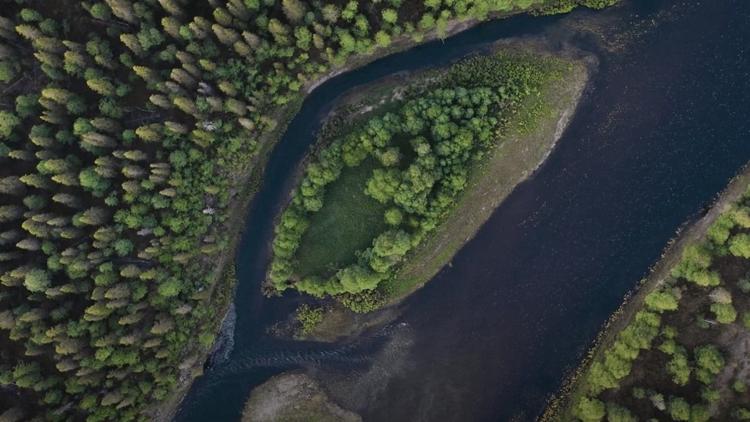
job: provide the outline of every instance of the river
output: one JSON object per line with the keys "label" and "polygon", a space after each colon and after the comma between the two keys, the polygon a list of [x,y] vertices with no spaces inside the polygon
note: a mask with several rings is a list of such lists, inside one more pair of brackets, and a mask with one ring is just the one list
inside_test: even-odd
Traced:
{"label": "river", "polygon": [[[629,290],[646,274],[680,226],[696,218],[750,157],[750,2],[739,0],[678,1],[635,0],[602,12],[580,11],[557,17],[518,17],[485,23],[446,40],[432,42],[380,60],[327,81],[311,93],[270,158],[264,182],[251,207],[238,257],[237,315],[233,348],[226,359],[216,360],[196,382],[177,415],[177,421],[237,421],[249,391],[274,374],[301,367],[317,377],[339,403],[361,414],[368,421],[472,421],[533,420],[543,409],[546,398],[557,391],[567,371],[576,366],[604,322]],[[340,94],[393,73],[446,64],[501,38],[544,37],[559,45],[569,44],[598,56],[600,64],[574,118],[548,160],[499,207],[477,235],[430,283],[403,303],[403,312],[395,323],[353,342],[332,345],[278,340],[266,334],[268,326],[290,314],[298,299],[292,296],[266,299],[259,292],[267,263],[272,222],[290,188],[295,168],[309,148],[320,122]]]}

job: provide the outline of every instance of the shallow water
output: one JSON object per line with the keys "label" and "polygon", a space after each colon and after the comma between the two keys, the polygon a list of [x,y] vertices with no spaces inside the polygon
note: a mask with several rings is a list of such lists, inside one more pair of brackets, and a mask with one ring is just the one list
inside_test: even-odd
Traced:
{"label": "shallow water", "polygon": [[[213,365],[195,384],[176,419],[182,421],[237,421],[249,390],[274,374],[302,366],[315,374],[341,403],[372,421],[439,421],[532,420],[542,411],[546,398],[557,390],[567,370],[575,366],[599,328],[627,292],[643,277],[681,224],[695,217],[750,157],[750,64],[748,60],[750,3],[740,0],[723,0],[686,2],[641,0],[602,12],[578,11],[563,17],[519,17],[485,24],[441,42],[433,42],[381,60],[326,82],[310,95],[271,157],[263,185],[251,208],[238,260],[237,316],[234,349],[227,360]],[[293,310],[297,298],[264,299],[258,290],[266,267],[273,218],[289,189],[295,166],[307,150],[322,117],[342,92],[396,72],[445,64],[499,39],[522,36],[542,37],[557,45],[569,44],[599,56],[600,66],[574,119],[550,157],[532,178],[520,185],[497,210],[477,235],[433,281],[406,301],[399,321],[353,343],[328,345],[275,340],[264,333],[267,327]]]}

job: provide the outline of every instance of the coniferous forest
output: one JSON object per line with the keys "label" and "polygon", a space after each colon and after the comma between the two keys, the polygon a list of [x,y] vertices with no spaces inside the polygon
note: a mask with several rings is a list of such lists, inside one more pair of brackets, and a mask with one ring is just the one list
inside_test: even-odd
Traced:
{"label": "coniferous forest", "polygon": [[[211,345],[230,292],[233,237],[239,229],[230,217],[248,199],[242,195],[250,173],[261,169],[265,154],[313,81],[346,64],[348,58],[387,50],[396,40],[420,41],[429,30],[443,37],[454,20],[486,18],[530,9],[540,13],[565,12],[577,5],[603,7],[611,0],[388,0],[378,1],[226,0],[139,0],[74,1],[2,0],[0,6],[0,272],[0,412],[6,420],[149,420],[148,411],[194,377]],[[479,103],[490,101],[489,93],[471,92]]]}

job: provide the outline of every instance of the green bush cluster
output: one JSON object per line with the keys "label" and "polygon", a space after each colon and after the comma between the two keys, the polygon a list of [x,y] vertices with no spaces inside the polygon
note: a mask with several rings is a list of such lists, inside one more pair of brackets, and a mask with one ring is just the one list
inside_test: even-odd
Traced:
{"label": "green bush cluster", "polygon": [[300,333],[304,335],[310,334],[322,321],[326,309],[319,307],[313,307],[304,303],[296,309],[295,318],[300,325]]}

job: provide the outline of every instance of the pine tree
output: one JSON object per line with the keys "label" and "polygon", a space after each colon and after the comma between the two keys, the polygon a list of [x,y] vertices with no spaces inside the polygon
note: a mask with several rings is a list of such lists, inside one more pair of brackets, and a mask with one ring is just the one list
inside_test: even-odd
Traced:
{"label": "pine tree", "polygon": [[299,23],[304,17],[306,10],[305,5],[299,0],[282,0],[282,4],[283,10],[287,18],[293,23]]}
{"label": "pine tree", "polygon": [[79,221],[83,224],[94,226],[98,226],[106,223],[109,217],[109,213],[106,209],[99,207],[91,207],[82,213],[79,219]]}
{"label": "pine tree", "polygon": [[93,91],[103,96],[111,96],[115,95],[115,87],[113,83],[108,80],[104,78],[98,78],[94,79],[90,79],[86,80],[87,86]]}
{"label": "pine tree", "polygon": [[132,69],[136,75],[140,77],[149,84],[157,84],[161,80],[157,72],[145,66],[133,66]]}
{"label": "pine tree", "polygon": [[35,41],[43,36],[42,32],[36,27],[31,25],[21,24],[14,27],[15,31],[20,35],[27,40],[31,41]]}
{"label": "pine tree", "polygon": [[233,45],[234,50],[239,56],[244,57],[250,57],[252,53],[250,46],[245,43],[241,41],[236,41]]}
{"label": "pine tree", "polygon": [[242,0],[229,0],[227,4],[227,9],[233,16],[242,21],[247,21],[251,18],[250,12],[245,5]]}
{"label": "pine tree", "polygon": [[0,205],[0,222],[9,222],[20,218],[24,212],[23,208],[17,205]]}
{"label": "pine tree", "polygon": [[180,33],[180,29],[181,25],[179,21],[173,17],[169,16],[162,18],[161,23],[163,30],[173,38],[178,39],[181,37]]}
{"label": "pine tree", "polygon": [[120,35],[120,41],[137,56],[140,57],[144,56],[145,52],[137,36],[133,34],[128,33],[124,33]]}
{"label": "pine tree", "polygon": [[240,36],[235,30],[226,27],[219,24],[214,24],[210,27],[220,42],[223,44],[230,46],[234,43],[239,40]]}
{"label": "pine tree", "polygon": [[149,101],[155,105],[161,108],[166,109],[170,109],[172,106],[172,102],[166,96],[159,94],[153,94],[149,97]]}
{"label": "pine tree", "polygon": [[157,142],[161,140],[162,136],[162,129],[160,125],[156,124],[147,125],[141,126],[136,129],[136,135],[140,138],[147,142]]}
{"label": "pine tree", "polygon": [[135,13],[129,0],[105,0],[114,15],[123,20],[129,23],[133,24],[137,24],[137,19]]}
{"label": "pine tree", "polygon": [[184,15],[181,5],[179,4],[177,0],[158,0],[163,9],[172,15],[180,17]]}
{"label": "pine tree", "polygon": [[17,196],[23,194],[25,190],[25,186],[20,180],[19,176],[7,176],[0,179],[0,193]]}
{"label": "pine tree", "polygon": [[290,43],[289,36],[289,31],[283,23],[273,17],[269,22],[268,27],[269,30],[277,43],[284,45],[288,45]]}
{"label": "pine tree", "polygon": [[170,78],[180,84],[184,87],[189,89],[195,87],[197,82],[188,72],[181,68],[174,68],[170,73]]}
{"label": "pine tree", "polygon": [[198,110],[195,105],[193,101],[188,98],[184,97],[177,97],[173,99],[174,105],[178,107],[182,111],[186,113],[194,116],[198,115]]}
{"label": "pine tree", "polygon": [[192,36],[198,39],[202,39],[206,38],[211,30],[211,23],[203,17],[198,16],[194,17],[192,22],[188,24],[188,26],[191,32]]}

